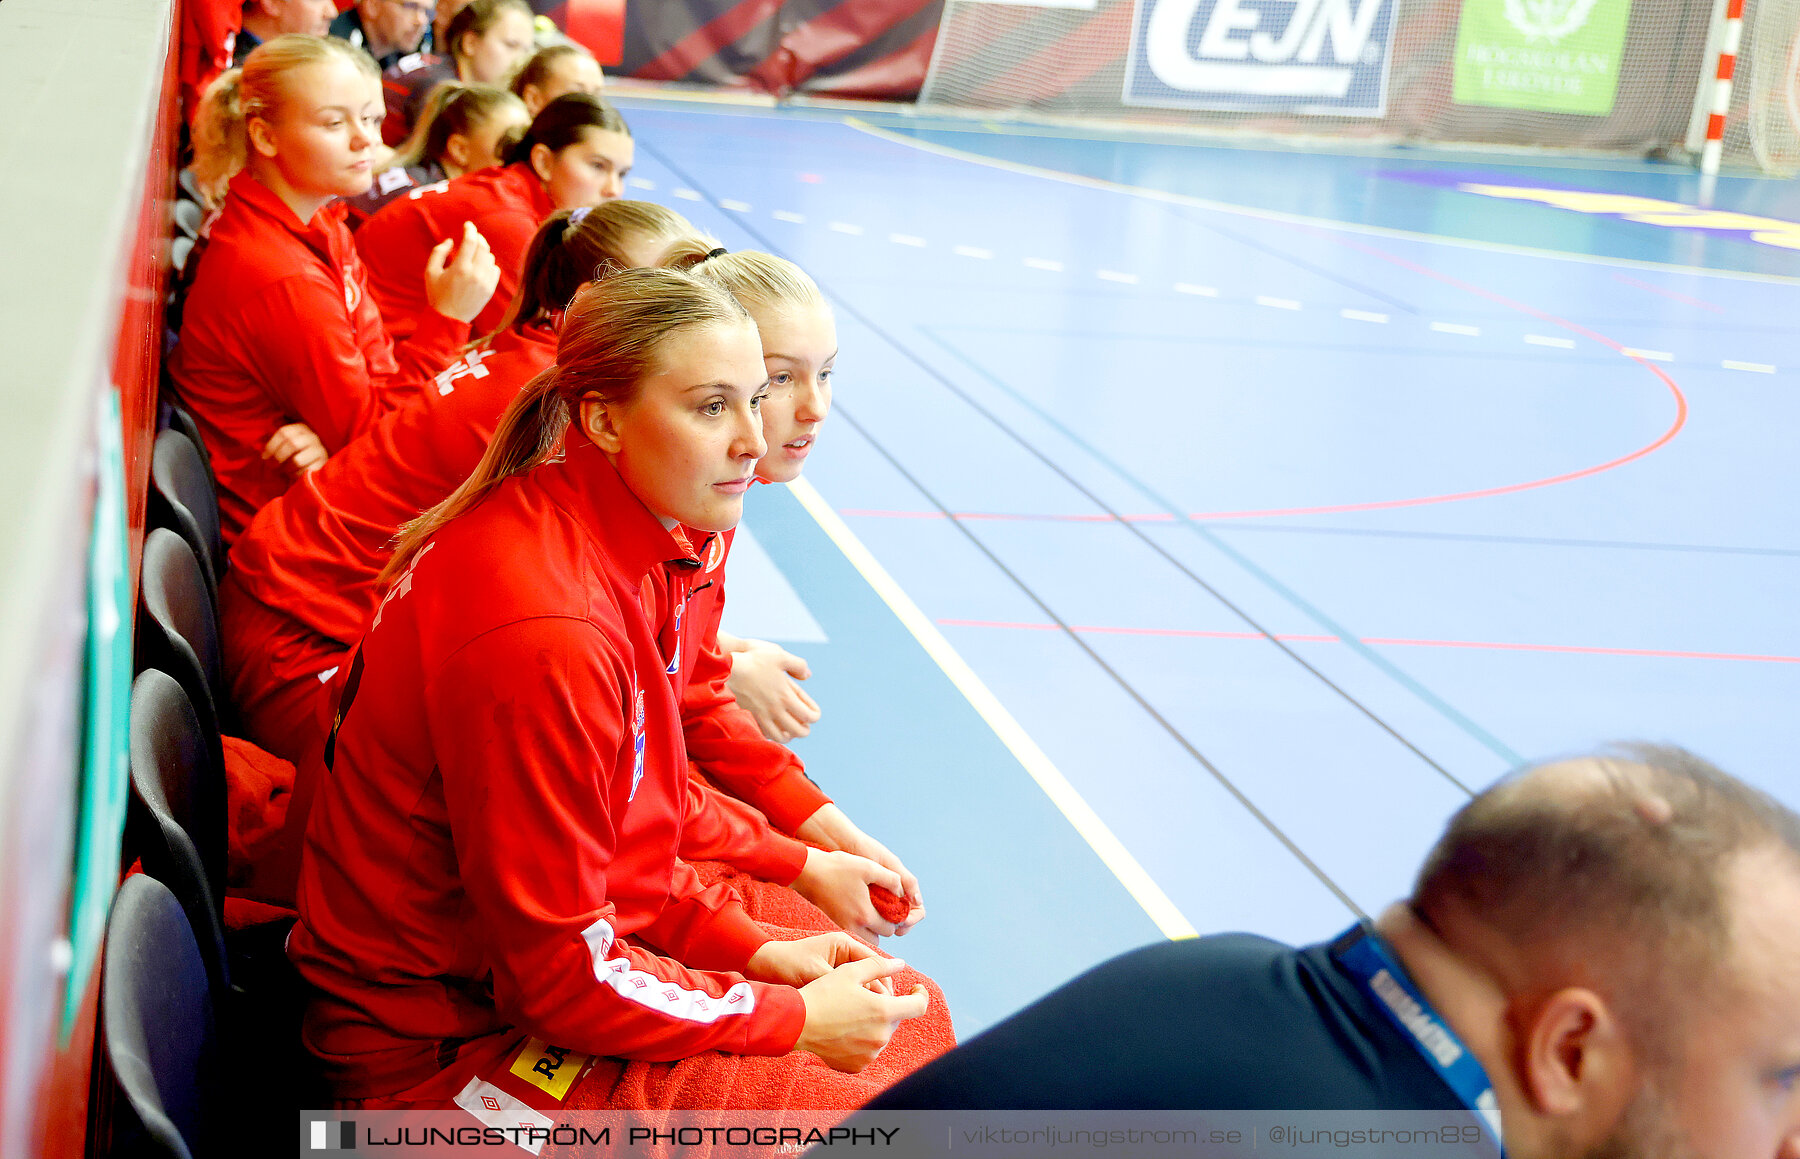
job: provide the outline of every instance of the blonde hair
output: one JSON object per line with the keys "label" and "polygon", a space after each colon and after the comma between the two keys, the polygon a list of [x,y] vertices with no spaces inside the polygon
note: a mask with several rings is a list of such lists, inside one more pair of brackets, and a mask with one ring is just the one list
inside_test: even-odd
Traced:
{"label": "blonde hair", "polygon": [[271,118],[287,95],[284,81],[295,69],[339,59],[347,61],[370,78],[379,81],[379,71],[369,55],[336,38],[286,33],[264,42],[249,54],[241,67],[226,70],[208,87],[195,118],[192,136],[195,153],[193,167],[196,183],[209,208],[216,208],[223,202],[230,180],[245,167],[249,155],[248,121],[254,117]]}
{"label": "blonde hair", "polygon": [[626,251],[638,243],[661,244],[659,256],[651,265],[671,265],[663,254],[701,244],[695,228],[680,213],[651,202],[617,199],[589,208],[556,211],[547,218],[533,238],[520,265],[519,288],[496,333],[565,309],[582,285],[613,271],[631,267]]}
{"label": "blonde hair", "polygon": [[448,522],[473,509],[504,480],[547,462],[557,453],[574,409],[585,396],[596,395],[609,405],[631,401],[643,379],[656,371],[664,345],[673,336],[690,330],[750,323],[744,307],[718,285],[674,269],[642,268],[617,271],[583,289],[569,308],[560,335],[556,363],[527,383],[503,414],[487,450],[472,474],[444,501],[401,528],[394,551],[379,579],[385,583],[398,576],[423,544]]}
{"label": "blonde hair", "polygon": [[752,251],[730,253],[702,250],[694,242],[683,242],[664,253],[664,264],[685,269],[724,288],[754,315],[762,311],[798,307],[830,308],[814,280],[791,261],[771,254]]}
{"label": "blonde hair", "polygon": [[[431,89],[412,131],[396,152],[391,164],[400,168],[440,162],[446,151],[450,137],[457,134],[467,135],[509,105],[516,105],[522,112],[524,104],[510,92],[497,86],[445,80]],[[503,141],[495,152],[502,155],[510,148],[511,141]]]}
{"label": "blonde hair", "polygon": [[547,82],[558,61],[569,57],[586,56],[592,59],[592,53],[584,46],[571,42],[563,42],[539,49],[519,65],[508,82],[510,91],[522,98],[526,87],[535,85],[541,89]]}

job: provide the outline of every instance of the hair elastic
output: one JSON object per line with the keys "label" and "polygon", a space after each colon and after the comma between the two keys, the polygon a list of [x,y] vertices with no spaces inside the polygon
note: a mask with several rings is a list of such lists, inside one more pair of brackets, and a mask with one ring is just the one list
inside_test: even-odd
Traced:
{"label": "hair elastic", "polygon": [[570,226],[578,226],[585,218],[592,208],[591,206],[580,206],[570,211],[568,222]]}
{"label": "hair elastic", "polygon": [[710,260],[725,255],[729,252],[725,247],[717,247],[708,252],[703,260]]}

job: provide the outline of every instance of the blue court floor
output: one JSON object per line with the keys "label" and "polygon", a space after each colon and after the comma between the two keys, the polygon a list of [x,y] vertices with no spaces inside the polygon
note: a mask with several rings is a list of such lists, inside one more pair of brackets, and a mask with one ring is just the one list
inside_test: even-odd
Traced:
{"label": "blue court floor", "polygon": [[835,409],[801,487],[758,489],[734,565],[728,628],[782,640],[810,661],[825,718],[798,747],[818,781],[921,876],[930,916],[894,949],[943,982],[962,1033],[979,1030],[1096,961],[1156,938],[1235,929],[1316,941],[1398,897],[1450,811],[1515,764],[1630,737],[1680,743],[1800,806],[1800,521],[1799,196],[1791,183],[1727,178],[1711,214],[1697,212],[1693,176],[1677,167],[1395,151],[1318,154],[1171,141],[1094,139],[946,121],[622,100],[640,149],[632,194],[674,205],[729,246],[782,253],[812,272],[835,304],[842,344]]}

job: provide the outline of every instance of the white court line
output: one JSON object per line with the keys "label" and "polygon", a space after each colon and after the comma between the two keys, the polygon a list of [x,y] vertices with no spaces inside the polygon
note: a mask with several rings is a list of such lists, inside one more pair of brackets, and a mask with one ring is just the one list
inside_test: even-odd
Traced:
{"label": "white court line", "polygon": [[795,224],[803,224],[807,221],[804,215],[790,211],[782,210],[775,210],[771,215],[774,219]]}
{"label": "white court line", "polygon": [[1480,336],[1481,332],[1479,327],[1461,324],[1433,321],[1429,327],[1434,331],[1473,337]]}
{"label": "white court line", "polygon": [[992,259],[994,255],[992,251],[984,248],[964,245],[955,245],[952,251],[955,255],[978,259]]}
{"label": "white court line", "polygon": [[1340,316],[1347,319],[1375,323],[1387,323],[1391,320],[1389,314],[1346,308],[1339,311]]}
{"label": "white court line", "polygon": [[1064,266],[1062,262],[1049,259],[1027,257],[1023,260],[1023,264],[1030,268],[1052,272],[1063,272]]}
{"label": "white court line", "polygon": [[1288,310],[1298,310],[1302,309],[1302,304],[1297,300],[1261,295],[1257,295],[1254,299],[1255,303],[1267,307]]}
{"label": "white court line", "polygon": [[1139,280],[1138,275],[1124,272],[1106,269],[1096,270],[1096,275],[1099,279],[1122,284],[1133,285],[1138,284]]}
{"label": "white court line", "polygon": [[1673,361],[1675,357],[1672,352],[1626,347],[1620,348],[1620,354],[1627,357],[1666,362]]}
{"label": "white court line", "polygon": [[685,188],[678,188],[672,191],[675,198],[698,202],[704,200],[703,195],[696,190]]}
{"label": "white court line", "polygon": [[1576,345],[1574,340],[1567,338],[1534,334],[1527,334],[1522,338],[1525,343],[1535,345],[1563,349],[1574,349]]}
{"label": "white court line", "polygon": [[739,200],[723,199],[719,203],[721,209],[736,212],[749,212],[753,209],[750,204]]}
{"label": "white court line", "polygon": [[1770,374],[1776,373],[1777,369],[1776,365],[1729,360],[1724,360],[1721,365],[1725,369]]}
{"label": "white court line", "polygon": [[1173,285],[1173,291],[1183,294],[1215,298],[1219,297],[1219,291],[1215,287],[1183,282],[1178,282]]}
{"label": "white court line", "polygon": [[803,478],[786,484],[790,491],[1000,739],[1164,934],[1171,939],[1197,937],[1197,930],[962,657],[809,482]]}
{"label": "white court line", "polygon": [[1255,219],[1315,227],[1362,235],[1418,241],[1480,251],[1534,257],[1588,264],[1785,285],[1800,285],[1800,278],[1566,252],[1504,243],[1483,242],[1420,231],[1370,225],[1228,203],[1038,167],[1014,161],[996,159],[886,130],[853,116],[846,116],[842,122],[851,129],[904,147],[976,165],[1062,183]]}
{"label": "white court line", "polygon": [[862,236],[865,232],[862,226],[846,222],[832,221],[828,228],[832,231],[854,236]]}
{"label": "white court line", "polygon": [[889,234],[889,242],[914,247],[926,247],[926,240],[919,236],[897,233]]}
{"label": "white court line", "polygon": [[655,190],[657,187],[655,182],[649,179],[636,176],[627,178],[627,182],[631,187],[646,190]]}

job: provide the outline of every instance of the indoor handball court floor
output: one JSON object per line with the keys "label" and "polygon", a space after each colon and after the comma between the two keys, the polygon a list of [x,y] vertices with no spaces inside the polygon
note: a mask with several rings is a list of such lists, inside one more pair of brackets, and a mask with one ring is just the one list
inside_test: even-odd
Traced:
{"label": "indoor handball court floor", "polygon": [[[776,251],[813,272],[837,308],[841,344],[835,409],[800,487],[758,489],[734,558],[728,628],[777,639],[810,660],[825,718],[799,749],[817,780],[921,876],[930,916],[891,948],[940,979],[966,1036],[1111,954],[1164,936],[1245,929],[1296,942],[1319,940],[1397,897],[1450,811],[1516,763],[1630,737],[1679,742],[1800,806],[1800,453],[1800,254],[1730,216],[1626,221],[1601,198],[1567,209],[1569,190],[1693,203],[1696,178],[1679,167],[1398,151],[1321,154],[1205,142],[1095,139],[953,121],[620,98],[639,142],[633,194],[675,206],[732,247]],[[1720,209],[1800,221],[1800,191],[1775,180],[1725,179]]]}

